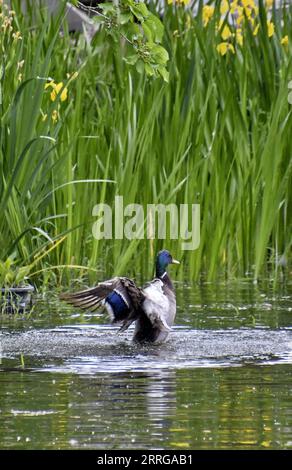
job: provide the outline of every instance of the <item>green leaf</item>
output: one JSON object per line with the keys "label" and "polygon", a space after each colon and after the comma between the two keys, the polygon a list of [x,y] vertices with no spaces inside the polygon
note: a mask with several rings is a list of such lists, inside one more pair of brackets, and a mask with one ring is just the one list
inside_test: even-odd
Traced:
{"label": "green leaf", "polygon": [[155,42],[161,42],[163,37],[164,31],[164,27],[162,23],[159,19],[158,17],[151,13],[150,14],[143,24],[143,28],[145,32],[145,26],[150,30]]}
{"label": "green leaf", "polygon": [[143,38],[142,37],[141,31],[138,25],[134,23],[127,23],[129,24],[122,25],[120,29],[121,32],[127,37],[131,40],[139,38]]}
{"label": "green leaf", "polygon": [[13,262],[11,258],[7,258],[7,259],[4,264],[7,271],[8,270],[9,270],[13,264]]}
{"label": "green leaf", "polygon": [[153,67],[149,63],[145,62],[144,65],[146,73],[149,76],[153,76],[155,72],[154,71]]}
{"label": "green leaf", "polygon": [[127,13],[120,13],[119,18],[119,23],[122,25],[126,24],[131,21],[133,17],[131,13],[129,12],[125,12]]}
{"label": "green leaf", "polygon": [[144,3],[140,3],[129,7],[135,17],[140,21],[143,22],[149,15],[149,11]]}
{"label": "green leaf", "polygon": [[137,54],[133,54],[131,55],[123,58],[123,59],[126,63],[130,65],[134,65],[137,61],[139,56]]}
{"label": "green leaf", "polygon": [[14,281],[16,285],[19,285],[22,281],[26,280],[25,279],[29,274],[30,270],[30,266],[23,266],[25,267],[20,267],[16,272],[15,277],[15,281]]}
{"label": "green leaf", "polygon": [[107,19],[102,16],[98,15],[95,15],[92,19],[95,23],[102,24],[108,21]]}
{"label": "green leaf", "polygon": [[153,42],[155,39],[154,34],[153,36],[153,31],[149,25],[148,26],[147,21],[145,21],[142,25],[143,30],[146,37],[149,42]]}
{"label": "green leaf", "polygon": [[115,6],[113,2],[105,2],[107,3],[103,3],[99,4],[99,8],[101,8],[103,10],[104,14],[108,13],[112,13],[114,12],[116,7]]}
{"label": "green leaf", "polygon": [[144,71],[144,64],[143,60],[139,59],[136,64],[136,69],[138,73],[142,74]]}
{"label": "green leaf", "polygon": [[164,66],[160,66],[159,68],[158,66],[158,71],[161,76],[162,77],[164,81],[168,83],[169,81],[169,72],[167,70]]}
{"label": "green leaf", "polygon": [[164,49],[161,45],[153,44],[148,44],[148,46],[151,52],[152,57],[157,64],[161,65],[165,65],[169,59],[169,55],[165,48]]}

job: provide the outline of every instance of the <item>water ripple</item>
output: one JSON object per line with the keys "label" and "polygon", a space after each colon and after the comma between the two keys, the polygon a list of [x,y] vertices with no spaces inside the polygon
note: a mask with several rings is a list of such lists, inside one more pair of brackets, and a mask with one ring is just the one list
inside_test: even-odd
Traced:
{"label": "water ripple", "polygon": [[[15,360],[19,361],[20,354],[25,358],[25,368],[36,371],[69,372],[85,374],[131,371],[150,371],[170,369],[191,369],[198,368],[239,366],[249,364],[265,365],[278,364],[292,364],[292,331],[288,328],[273,330],[266,328],[247,328],[216,330],[198,330],[181,327],[174,327],[168,342],[161,345],[148,345],[142,346],[131,343],[132,331],[121,335],[117,334],[117,329],[107,325],[98,326],[78,325],[69,326],[50,329],[37,329],[18,332],[3,332],[0,336],[2,358],[13,360],[13,368]],[[2,363],[2,371],[6,367]]]}

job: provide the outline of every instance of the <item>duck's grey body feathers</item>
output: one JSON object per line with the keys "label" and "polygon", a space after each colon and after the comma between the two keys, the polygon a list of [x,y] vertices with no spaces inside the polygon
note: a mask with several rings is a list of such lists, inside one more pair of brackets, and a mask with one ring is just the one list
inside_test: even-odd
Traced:
{"label": "duck's grey body feathers", "polygon": [[137,318],[134,339],[134,340],[139,341],[162,342],[166,340],[173,324],[176,312],[176,300],[173,287],[168,277],[163,279],[157,277],[142,290],[145,298],[142,304],[142,309],[145,315]]}

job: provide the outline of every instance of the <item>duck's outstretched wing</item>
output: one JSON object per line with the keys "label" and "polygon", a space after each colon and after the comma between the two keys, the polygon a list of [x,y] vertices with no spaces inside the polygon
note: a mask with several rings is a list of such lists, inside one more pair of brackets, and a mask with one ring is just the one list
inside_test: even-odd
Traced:
{"label": "duck's outstretched wing", "polygon": [[93,311],[97,309],[101,305],[105,306],[111,318],[112,322],[123,322],[121,329],[124,330],[137,318],[142,303],[144,299],[144,294],[142,289],[136,286],[134,281],[125,277],[117,277],[97,284],[97,286],[75,293],[70,293],[62,294],[60,298],[70,304],[83,309]]}
{"label": "duck's outstretched wing", "polygon": [[70,304],[83,309],[92,311],[99,307],[101,303],[115,288],[119,287],[120,282],[120,278],[116,277],[115,278],[102,282],[98,283],[95,287],[84,290],[74,293],[63,293],[60,295],[60,299],[65,301]]}

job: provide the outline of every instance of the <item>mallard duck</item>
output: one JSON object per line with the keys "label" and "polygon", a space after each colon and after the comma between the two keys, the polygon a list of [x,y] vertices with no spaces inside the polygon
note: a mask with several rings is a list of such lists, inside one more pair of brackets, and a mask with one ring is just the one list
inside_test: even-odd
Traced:
{"label": "mallard duck", "polygon": [[124,331],[134,322],[136,322],[134,333],[133,340],[140,343],[147,342],[161,342],[165,341],[173,325],[176,313],[176,301],[174,288],[166,269],[169,264],[180,264],[171,255],[167,250],[162,250],[157,254],[156,261],[156,277],[143,288],[138,287],[133,280],[126,277],[118,277],[99,283],[95,287],[75,293],[67,293],[61,295],[61,299],[75,306],[92,311],[104,305],[111,319],[112,323],[121,323],[120,331]]}

